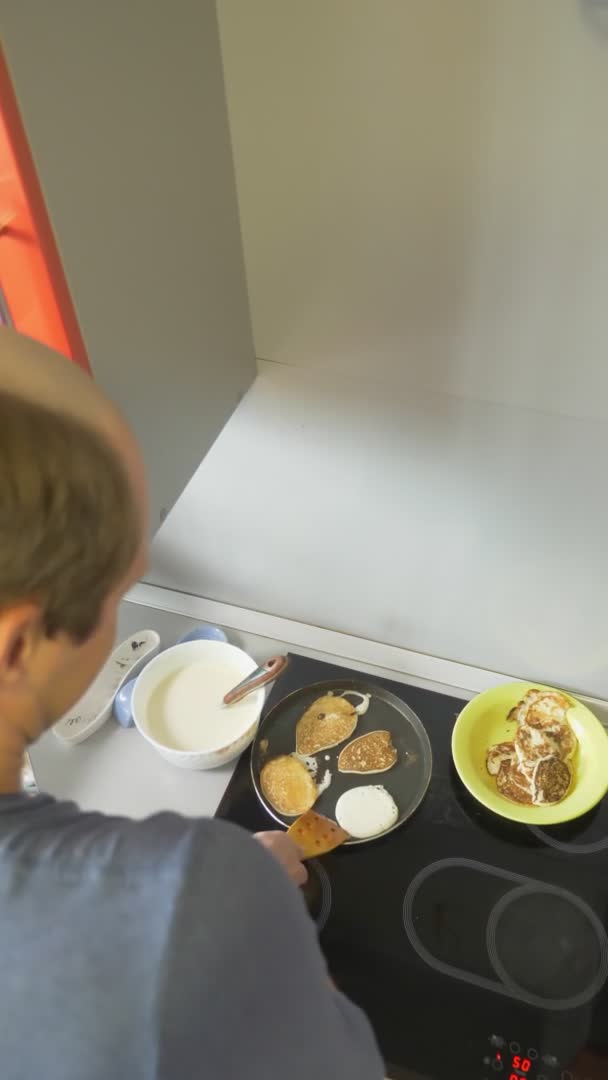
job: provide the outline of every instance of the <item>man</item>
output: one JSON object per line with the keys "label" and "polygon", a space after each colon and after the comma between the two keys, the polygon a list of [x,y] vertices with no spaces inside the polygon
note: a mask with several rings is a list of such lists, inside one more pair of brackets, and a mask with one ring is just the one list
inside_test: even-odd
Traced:
{"label": "man", "polygon": [[5,328],[0,331],[0,1069],[1,1080],[242,1080],[380,1080],[383,1067],[365,1017],[332,986],[298,887],[307,877],[297,849],[284,834],[268,833],[256,838],[223,821],[186,819],[167,813],[139,822],[87,813],[43,795],[31,799],[19,792],[23,751],[81,696],[113,646],[119,601],[145,568],[146,494],[139,448],[121,416],[90,379],[64,359]]}

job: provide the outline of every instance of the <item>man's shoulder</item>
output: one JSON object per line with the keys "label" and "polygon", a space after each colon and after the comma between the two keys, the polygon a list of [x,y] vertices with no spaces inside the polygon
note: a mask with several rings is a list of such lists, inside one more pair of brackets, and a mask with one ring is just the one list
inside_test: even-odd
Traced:
{"label": "man's shoulder", "polygon": [[221,819],[209,818],[187,818],[172,812],[162,812],[140,820],[107,818],[105,826],[111,831],[116,830],[117,840],[115,851],[115,858],[131,868],[165,865],[169,867],[176,861],[181,864],[190,863],[196,866],[213,862],[232,862],[235,856],[240,858],[251,853],[250,849],[258,846],[252,844],[249,834],[241,828]]}
{"label": "man's shoulder", "polygon": [[[176,876],[183,881],[187,878],[220,874],[222,870],[244,862],[249,863],[256,853],[250,850],[258,847],[244,830],[226,821],[209,817],[189,818],[167,811],[139,820],[98,816],[93,829],[98,836],[102,861],[107,857],[108,869],[127,878]],[[86,829],[86,820],[81,824]]]}
{"label": "man's shoulder", "polygon": [[57,871],[69,876],[71,870],[80,873],[88,867],[126,878],[184,872],[189,866],[198,871],[203,867],[229,865],[236,860],[248,862],[256,858],[258,845],[253,843],[245,831],[229,822],[212,818],[187,818],[173,812],[162,812],[140,820],[81,810],[75,804],[42,797],[11,807],[11,813],[0,815],[0,857],[3,851],[13,861],[28,865],[30,869],[54,866]]}

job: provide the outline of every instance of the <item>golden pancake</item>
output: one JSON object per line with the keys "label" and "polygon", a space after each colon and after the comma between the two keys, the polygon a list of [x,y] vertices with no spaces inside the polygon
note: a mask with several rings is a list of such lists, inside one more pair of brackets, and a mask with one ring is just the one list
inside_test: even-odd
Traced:
{"label": "golden pancake", "polygon": [[530,705],[527,711],[524,722],[532,727],[552,733],[558,732],[565,722],[570,704],[560,695],[545,695]]}
{"label": "golden pancake", "polygon": [[539,759],[555,756],[564,760],[571,759],[576,751],[577,739],[568,722],[554,726],[548,731],[542,728],[535,728],[526,723],[519,728],[514,740],[519,759],[523,763],[535,764]]}
{"label": "golden pancake", "polygon": [[281,755],[265,763],[260,773],[260,782],[263,794],[276,811],[287,816],[297,816],[303,814],[311,808],[318,796],[317,786],[303,763],[293,756]]}
{"label": "golden pancake", "polygon": [[516,721],[520,723],[524,722],[526,717],[527,711],[534,702],[543,695],[543,691],[534,689],[528,691],[522,700],[508,713],[508,721]]}
{"label": "golden pancake", "polygon": [[572,779],[568,766],[559,757],[550,757],[539,762],[534,772],[533,785],[533,800],[536,805],[540,804],[555,803],[561,801],[567,793]]}
{"label": "golden pancake", "polygon": [[526,718],[525,724],[529,729],[540,732],[553,738],[558,748],[558,755],[563,758],[572,757],[577,747],[577,739],[566,717],[567,709],[543,699],[529,708]]}
{"label": "golden pancake", "polygon": [[558,747],[559,756],[562,760],[567,761],[573,757],[576,751],[578,744],[577,738],[572,728],[566,720],[553,735]]}
{"label": "golden pancake", "polygon": [[350,838],[349,834],[334,822],[310,810],[299,818],[288,828],[288,834],[299,846],[305,859],[322,855],[334,849]]}
{"label": "golden pancake", "polygon": [[525,768],[532,769],[539,760],[556,755],[558,756],[558,745],[554,736],[541,730],[529,727],[525,722],[519,727],[514,739],[515,750],[520,764]]}
{"label": "golden pancake", "polygon": [[392,742],[391,736],[388,731],[379,730],[360,736],[348,744],[340,753],[338,760],[338,768],[341,773],[377,773],[386,771],[394,766],[398,757],[398,753]]}
{"label": "golden pancake", "polygon": [[521,701],[508,714],[509,721],[516,721],[521,724],[526,722],[549,730],[552,722],[561,723],[565,720],[567,712],[572,706],[570,701],[563,695],[556,691],[546,691],[538,689],[533,689],[528,691]]}
{"label": "golden pancake", "polygon": [[519,726],[515,738],[515,746],[519,761],[524,768],[533,769],[541,759],[556,757],[566,760],[572,758],[577,748],[577,739],[567,720],[567,713],[571,706],[570,701],[563,695],[555,691],[530,691],[516,708]]}
{"label": "golden pancake", "polygon": [[526,805],[531,805],[533,801],[530,779],[516,762],[505,759],[500,766],[496,779],[497,789],[501,795],[511,801]]}
{"label": "golden pancake", "polygon": [[490,775],[496,776],[503,761],[512,761],[515,756],[515,747],[513,742],[503,742],[492,746],[487,751],[486,764],[487,770]]}
{"label": "golden pancake", "polygon": [[358,721],[358,713],[352,704],[343,697],[329,694],[319,698],[308,708],[296,725],[296,747],[298,754],[312,755],[335,746],[350,737],[355,729]]}

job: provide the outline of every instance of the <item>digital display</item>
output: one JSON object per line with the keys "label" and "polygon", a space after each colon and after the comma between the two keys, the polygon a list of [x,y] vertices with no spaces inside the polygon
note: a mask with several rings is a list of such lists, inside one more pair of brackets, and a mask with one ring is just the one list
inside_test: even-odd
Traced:
{"label": "digital display", "polygon": [[[547,1053],[542,1056],[542,1065],[539,1059],[539,1050],[531,1045],[522,1044],[516,1040],[509,1041],[502,1035],[494,1034],[488,1039],[494,1052],[483,1059],[483,1064],[490,1067],[497,1080],[536,1080],[539,1076],[538,1067],[540,1063],[540,1080],[547,1080],[545,1066],[552,1068],[557,1066],[558,1062],[554,1055]],[[486,1080],[490,1074],[486,1073]]]}
{"label": "digital display", "polygon": [[524,1057],[517,1054],[514,1054],[511,1061],[509,1080],[520,1080],[529,1074],[533,1064],[532,1060],[528,1057]]}

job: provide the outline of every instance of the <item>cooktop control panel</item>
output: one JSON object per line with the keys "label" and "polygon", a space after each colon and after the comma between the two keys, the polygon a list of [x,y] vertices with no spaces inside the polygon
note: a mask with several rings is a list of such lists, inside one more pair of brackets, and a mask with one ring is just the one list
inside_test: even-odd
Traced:
{"label": "cooktop control panel", "polygon": [[557,1055],[543,1047],[527,1045],[526,1041],[494,1033],[489,1036],[482,1060],[482,1080],[595,1080],[595,1076],[586,1072],[574,1071],[570,1068],[564,1068]]}

